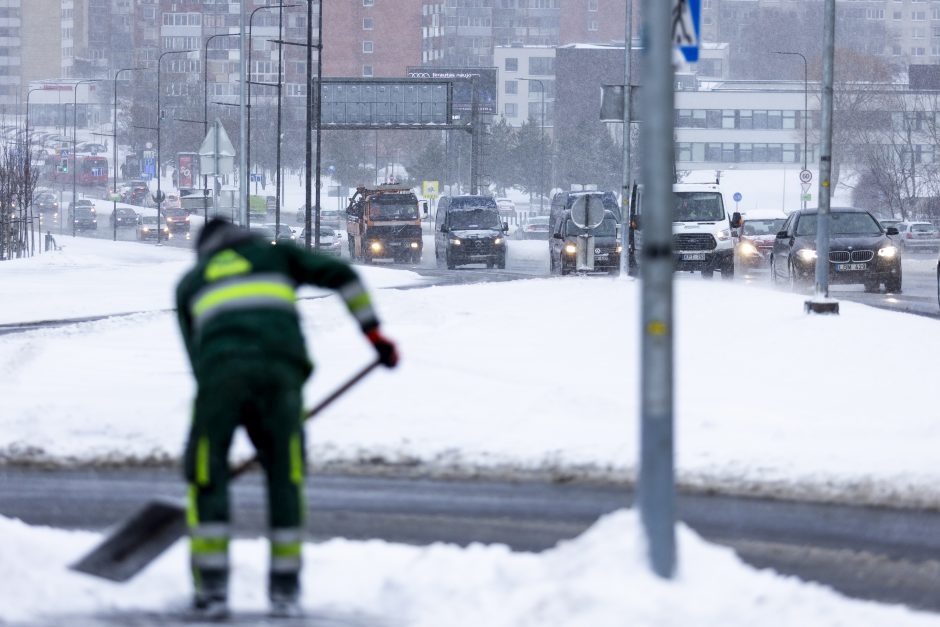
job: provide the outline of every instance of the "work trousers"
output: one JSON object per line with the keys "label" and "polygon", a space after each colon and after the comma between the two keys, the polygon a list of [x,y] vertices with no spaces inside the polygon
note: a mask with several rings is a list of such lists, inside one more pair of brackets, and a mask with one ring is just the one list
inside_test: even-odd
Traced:
{"label": "work trousers", "polygon": [[229,478],[228,454],[236,427],[243,426],[256,449],[267,479],[267,485],[271,550],[269,592],[274,597],[296,597],[299,593],[299,573],[301,566],[302,530],[305,512],[304,489],[305,473],[302,396],[305,374],[288,364],[256,363],[240,360],[197,378],[198,388],[192,425],[185,453],[184,468],[189,487],[188,521],[191,541],[191,560],[196,597],[224,598],[227,594],[230,509],[228,488]]}

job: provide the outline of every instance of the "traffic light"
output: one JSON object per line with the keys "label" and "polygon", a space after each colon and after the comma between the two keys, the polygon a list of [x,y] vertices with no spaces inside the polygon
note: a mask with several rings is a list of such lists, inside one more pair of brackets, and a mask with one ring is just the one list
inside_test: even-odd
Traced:
{"label": "traffic light", "polygon": [[69,172],[68,171],[68,159],[61,159],[59,165],[59,171],[65,173]]}

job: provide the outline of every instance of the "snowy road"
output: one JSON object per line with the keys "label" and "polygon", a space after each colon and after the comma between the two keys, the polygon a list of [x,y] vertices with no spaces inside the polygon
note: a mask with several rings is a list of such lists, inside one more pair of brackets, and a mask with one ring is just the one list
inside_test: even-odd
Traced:
{"label": "snowy road", "polygon": [[[679,505],[679,517],[707,539],[733,547],[746,562],[828,585],[851,596],[940,612],[940,540],[934,531],[940,524],[940,513],[883,508],[849,507],[703,495],[682,495]],[[592,484],[551,484],[532,482],[441,481],[317,475],[308,484],[309,536],[319,542],[336,536],[354,540],[377,539],[420,545],[443,542],[465,545],[475,542],[507,544],[515,550],[540,551],[581,533],[601,515],[629,505],[633,497],[622,487]],[[142,496],[182,498],[183,486],[174,470],[49,471],[4,469],[0,471],[0,515],[19,518],[30,524],[99,530],[131,513],[142,501]],[[240,536],[258,536],[264,528],[264,493],[257,474],[238,483],[235,493],[235,516]]]}

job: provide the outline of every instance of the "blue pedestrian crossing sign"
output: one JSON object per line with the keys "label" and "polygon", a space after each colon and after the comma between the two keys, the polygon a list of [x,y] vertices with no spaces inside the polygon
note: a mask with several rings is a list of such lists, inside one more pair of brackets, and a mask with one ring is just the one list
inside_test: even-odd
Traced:
{"label": "blue pedestrian crossing sign", "polygon": [[695,62],[699,59],[700,29],[701,0],[673,0],[672,23],[672,37],[675,44],[679,49],[686,61],[690,63]]}

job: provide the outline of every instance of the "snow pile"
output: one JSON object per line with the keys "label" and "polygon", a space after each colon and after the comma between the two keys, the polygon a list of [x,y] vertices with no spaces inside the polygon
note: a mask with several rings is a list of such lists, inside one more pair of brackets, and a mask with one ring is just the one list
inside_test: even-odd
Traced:
{"label": "snow pile", "polygon": [[[439,544],[421,548],[375,541],[357,542],[338,539],[304,546],[304,608],[321,616],[356,616],[366,624],[418,627],[466,627],[661,626],[799,625],[803,627],[876,624],[900,627],[936,624],[935,617],[898,608],[848,600],[820,586],[745,566],[730,550],[707,545],[685,526],[678,527],[678,544],[682,561],[674,582],[661,581],[648,572],[637,516],[628,510],[606,516],[581,536],[540,554],[514,553],[502,545],[461,547]],[[146,612],[180,612],[188,606],[189,592],[186,543],[180,542],[129,584],[114,584],[69,571],[67,566],[100,540],[97,534],[32,527],[0,516],[0,535],[4,558],[0,564],[0,621],[116,615]],[[265,612],[266,542],[260,539],[233,542],[232,604],[235,612]]]}

